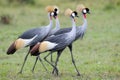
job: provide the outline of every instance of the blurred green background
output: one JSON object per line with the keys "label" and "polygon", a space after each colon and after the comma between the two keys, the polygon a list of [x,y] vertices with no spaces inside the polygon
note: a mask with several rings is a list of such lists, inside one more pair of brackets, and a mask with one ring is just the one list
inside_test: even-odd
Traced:
{"label": "blurred green background", "polygon": [[[0,80],[120,80],[120,0],[0,0]],[[59,76],[55,76],[50,73],[52,71],[52,67],[43,60],[44,63],[49,71],[49,72],[46,72],[40,63],[37,64],[34,75],[30,70],[32,69],[33,64],[35,60],[35,57],[33,57],[29,56],[28,60],[24,68],[24,70],[23,74],[18,75],[17,73],[18,73],[22,65],[25,56],[27,52],[28,48],[23,49],[19,50],[13,55],[8,55],[7,56],[6,51],[10,44],[21,34],[26,30],[40,26],[47,25],[49,22],[47,17],[47,13],[44,8],[48,5],[56,5],[58,6],[60,10],[60,14],[58,15],[60,22],[61,28],[67,27],[71,27],[71,22],[69,18],[69,17],[64,16],[64,13],[65,9],[70,8],[75,11],[78,4],[83,4],[90,9],[91,14],[87,16],[88,23],[88,27],[85,35],[83,39],[84,40],[77,40],[73,45],[73,51],[76,64],[78,68],[81,73],[81,77],[77,77],[76,74],[75,70],[71,61],[71,57],[68,49],[66,47],[66,49],[61,56],[58,64],[59,72]],[[81,18],[78,18],[76,23],[78,26],[82,24],[83,23],[81,15],[79,13],[80,17]],[[41,55],[42,60],[47,53],[45,53]],[[54,61],[56,57],[56,54],[54,54]]]}

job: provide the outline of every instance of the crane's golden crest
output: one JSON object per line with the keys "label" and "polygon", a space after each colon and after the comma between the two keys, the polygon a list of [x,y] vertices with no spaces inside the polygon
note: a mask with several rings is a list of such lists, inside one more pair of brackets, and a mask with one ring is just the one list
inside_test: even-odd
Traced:
{"label": "crane's golden crest", "polygon": [[65,11],[65,16],[70,16],[71,15],[73,11],[69,8]]}
{"label": "crane's golden crest", "polygon": [[23,39],[17,39],[15,42],[15,48],[17,49],[19,49],[25,46],[23,45],[25,44]]}
{"label": "crane's golden crest", "polygon": [[59,10],[59,9],[56,5],[52,7],[54,7],[54,10],[55,8]]}
{"label": "crane's golden crest", "polygon": [[54,6],[47,6],[46,9],[47,12],[53,12],[54,10]]}
{"label": "crane's golden crest", "polygon": [[83,4],[79,4],[81,5],[78,5],[76,9],[78,11],[76,12],[81,12],[83,8],[84,10],[85,6]]}

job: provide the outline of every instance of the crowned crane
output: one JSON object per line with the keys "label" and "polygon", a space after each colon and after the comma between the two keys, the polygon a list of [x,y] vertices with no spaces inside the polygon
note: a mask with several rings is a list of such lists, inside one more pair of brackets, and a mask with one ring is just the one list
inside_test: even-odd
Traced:
{"label": "crowned crane", "polygon": [[[82,39],[84,35],[87,28],[87,22],[86,15],[87,13],[90,14],[89,9],[87,8],[82,4],[81,4],[77,6],[77,11],[80,12],[81,12],[83,18],[83,22],[84,21],[82,25],[77,27],[76,36],[75,40],[74,41],[78,40],[80,37]],[[55,33],[53,34],[56,35],[57,35],[65,33],[70,31],[72,28],[64,28],[59,30]],[[68,47],[71,53],[72,51],[72,44],[71,44],[69,45],[68,46]],[[51,56],[51,62],[53,62],[52,57],[52,53]],[[73,60],[73,62],[74,62],[74,61]]]}
{"label": "crowned crane", "polygon": [[[56,21],[55,19],[56,23],[56,27],[53,29],[51,31],[48,35],[48,37],[54,35],[59,29],[60,31],[60,23],[58,17],[59,16],[56,16]],[[34,72],[35,67],[38,60],[39,58],[40,60],[39,56],[39,54],[36,58],[34,65],[32,69],[32,72]],[[56,5],[56,9],[55,10],[57,15],[58,15],[59,11],[58,7]]]}
{"label": "crowned crane", "polygon": [[[57,75],[58,75],[57,63],[62,52],[67,46],[73,42],[76,36],[76,28],[75,19],[73,18],[78,17],[77,14],[77,12],[75,11],[70,10],[72,9],[68,9],[65,11],[65,15],[69,15],[71,17],[72,21],[72,28],[70,32],[65,33],[54,36],[47,37],[43,42],[38,43],[32,48],[30,52],[31,54],[31,55],[35,56],[47,51],[51,51],[48,55],[44,57],[45,61],[49,63],[55,70]],[[51,62],[50,63],[47,59],[47,58],[51,53],[52,52],[57,52],[57,58],[55,64],[54,66]],[[78,73],[79,76],[80,74],[75,65],[74,65],[76,69],[76,70]],[[38,53],[39,52],[39,54],[35,54]]]}
{"label": "crowned crane", "polygon": [[[83,19],[84,23],[80,26],[77,27],[76,33],[76,37],[74,41],[73,42],[79,39],[80,37],[82,39],[84,35],[87,28],[87,22],[86,15],[87,13],[90,14],[89,9],[84,6],[85,5],[81,4],[77,6],[77,11],[80,12],[81,12]],[[54,34],[55,35],[57,35],[68,32],[73,28],[64,28],[62,29],[61,29]],[[72,42],[69,46],[68,44],[68,47],[71,53],[72,53]],[[72,60],[72,62],[75,63],[74,59],[73,58],[71,54]],[[52,52],[51,54],[51,63],[52,61]],[[53,71],[54,71],[54,70],[53,69]]]}
{"label": "crowned crane", "polygon": [[[46,9],[48,13],[49,23],[47,26],[40,27],[31,29],[26,31],[21,35],[17,38],[18,39],[14,41],[10,46],[7,51],[7,53],[8,55],[13,54],[19,49],[20,49],[24,47],[30,46],[30,48],[26,56],[25,57],[23,64],[19,73],[22,73],[23,68],[29,54],[30,50],[37,42],[39,39],[39,42],[44,40],[48,35],[51,31],[52,29],[53,24],[52,17],[54,17],[54,19],[57,15],[56,10],[57,12],[57,8],[54,6],[47,6]],[[44,67],[45,69],[45,67],[42,62],[40,58],[39,59]]]}

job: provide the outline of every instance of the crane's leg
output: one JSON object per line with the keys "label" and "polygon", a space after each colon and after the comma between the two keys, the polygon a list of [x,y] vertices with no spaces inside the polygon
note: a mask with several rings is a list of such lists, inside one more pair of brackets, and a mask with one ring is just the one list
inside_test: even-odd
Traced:
{"label": "crane's leg", "polygon": [[59,70],[52,64],[52,63],[47,60],[47,57],[54,52],[50,52],[49,54],[44,57],[44,60],[48,63],[57,71]]}
{"label": "crane's leg", "polygon": [[39,60],[46,71],[48,71],[44,64],[43,64],[42,60],[38,54]]}
{"label": "crane's leg", "polygon": [[32,69],[32,72],[34,72],[35,67],[38,60],[39,58],[39,60],[46,71],[47,71],[47,69],[43,63],[42,60],[39,55],[36,57],[36,60]]}
{"label": "crane's leg", "polygon": [[25,56],[23,64],[21,68],[20,72],[17,73],[22,74],[22,71],[26,61],[29,54],[30,50],[29,50],[26,56]]}
{"label": "crane's leg", "polygon": [[[57,67],[57,64],[59,60],[59,58],[61,54],[64,49],[62,50],[61,50],[57,52],[57,56],[55,64],[55,67]],[[54,75],[55,68],[54,68],[52,72]],[[57,76],[58,74],[58,69],[56,72]]]}
{"label": "crane's leg", "polygon": [[33,73],[35,68],[35,67],[38,60],[38,56],[37,56],[33,67],[32,70]]}
{"label": "crane's leg", "polygon": [[77,76],[80,76],[80,74],[77,68],[73,57],[72,48],[72,44],[71,44],[67,47],[69,47],[71,55],[72,60],[72,64],[73,63],[75,68],[77,72]]}
{"label": "crane's leg", "polygon": [[51,55],[51,62],[53,62],[52,53]]}

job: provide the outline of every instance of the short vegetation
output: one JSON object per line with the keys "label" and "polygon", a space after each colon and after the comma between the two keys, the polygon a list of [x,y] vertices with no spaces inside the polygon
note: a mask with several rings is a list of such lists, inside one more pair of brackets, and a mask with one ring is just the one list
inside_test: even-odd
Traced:
{"label": "short vegetation", "polygon": [[[120,0],[0,0],[0,80],[120,80]],[[8,55],[7,56],[6,51],[9,46],[20,34],[29,29],[48,24],[47,12],[45,11],[45,7],[48,5],[57,5],[60,9],[59,19],[61,24],[62,28],[71,26],[71,22],[69,18],[64,15],[64,13],[65,9],[70,8],[74,10],[75,10],[77,5],[82,3],[87,6],[90,10],[91,14],[87,16],[88,24],[88,28],[84,37],[83,40],[79,40],[74,43],[73,46],[73,52],[77,67],[81,73],[80,77],[76,76],[76,74],[75,70],[71,61],[71,57],[68,48],[62,53],[58,66],[60,72],[59,76],[51,75],[52,67],[44,61],[43,57],[49,53],[47,53],[41,54],[41,57],[44,63],[49,71],[47,73],[44,69],[40,63],[41,62],[38,62],[34,73],[31,72],[31,70],[35,60],[35,57],[31,56],[29,56],[23,72],[23,74],[17,74],[19,71],[22,65],[25,56],[27,52],[28,48],[25,48],[18,51],[13,55]],[[79,14],[80,16],[77,20],[77,25],[81,25],[82,23],[82,19],[81,14]],[[55,62],[56,55],[55,53],[54,56],[54,60]]]}

